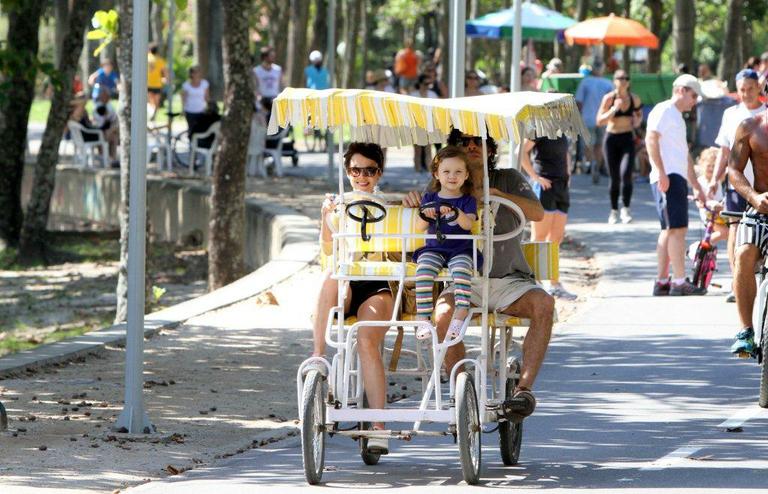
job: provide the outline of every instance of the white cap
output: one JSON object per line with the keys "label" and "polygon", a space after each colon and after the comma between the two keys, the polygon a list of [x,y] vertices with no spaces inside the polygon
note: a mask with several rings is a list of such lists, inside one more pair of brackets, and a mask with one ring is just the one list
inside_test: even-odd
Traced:
{"label": "white cap", "polygon": [[679,76],[675,79],[673,83],[673,87],[685,87],[690,89],[694,91],[697,95],[702,96],[702,91],[701,86],[699,82],[696,77],[690,74],[684,74]]}
{"label": "white cap", "polygon": [[322,60],[323,56],[321,52],[317,50],[315,50],[310,53],[309,58],[310,62],[314,63]]}

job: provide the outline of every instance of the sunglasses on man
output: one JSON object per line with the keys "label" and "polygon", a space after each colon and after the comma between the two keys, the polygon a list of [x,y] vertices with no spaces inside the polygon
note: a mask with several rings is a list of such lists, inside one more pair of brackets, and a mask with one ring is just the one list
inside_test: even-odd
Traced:
{"label": "sunglasses on man", "polygon": [[348,174],[353,177],[358,177],[362,174],[365,177],[373,177],[377,175],[381,170],[377,167],[348,167]]}
{"label": "sunglasses on man", "polygon": [[482,147],[482,138],[475,136],[463,136],[458,139],[458,145],[464,147],[468,147],[470,143],[474,143],[478,147]]}

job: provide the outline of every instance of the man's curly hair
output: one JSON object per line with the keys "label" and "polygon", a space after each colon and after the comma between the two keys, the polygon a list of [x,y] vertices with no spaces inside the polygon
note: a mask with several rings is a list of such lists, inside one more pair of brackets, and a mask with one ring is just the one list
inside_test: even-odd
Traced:
{"label": "man's curly hair", "polygon": [[[498,145],[492,137],[488,136],[486,139],[486,144],[488,156],[488,170],[495,170],[498,158]],[[448,145],[461,147],[461,139],[463,132],[459,129],[454,128],[449,135],[447,142]]]}

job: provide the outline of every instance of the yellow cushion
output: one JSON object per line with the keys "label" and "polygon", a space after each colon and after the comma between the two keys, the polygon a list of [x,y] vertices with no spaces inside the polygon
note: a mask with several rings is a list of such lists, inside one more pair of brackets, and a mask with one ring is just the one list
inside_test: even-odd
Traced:
{"label": "yellow cushion", "polygon": [[536,279],[540,281],[543,280],[552,280],[557,281],[559,278],[559,244],[552,242],[523,242],[521,245],[526,260],[533,272]]}

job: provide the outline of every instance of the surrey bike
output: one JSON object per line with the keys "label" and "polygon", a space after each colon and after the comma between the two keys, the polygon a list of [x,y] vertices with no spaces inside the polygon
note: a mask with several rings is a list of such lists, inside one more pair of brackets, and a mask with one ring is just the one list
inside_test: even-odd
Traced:
{"label": "surrey bike", "polygon": [[[744,352],[738,356],[744,358],[755,357],[761,369],[759,404],[761,408],[768,408],[768,282],[768,256],[761,252],[763,257],[762,262],[756,272],[758,279],[758,288],[756,297],[757,303],[758,325],[755,329],[755,336],[759,336],[759,341],[756,345],[755,352],[751,354]],[[753,221],[768,226],[768,216],[763,214],[746,212],[742,213],[724,211],[719,214],[724,217]]]}
{"label": "surrey bike", "polygon": [[[419,209],[387,205],[376,195],[344,191],[343,143],[339,143],[337,230],[333,235],[332,255],[326,261],[339,285],[338,305],[330,310],[325,336],[328,347],[336,350],[331,360],[314,356],[301,363],[296,376],[305,478],[309,484],[318,484],[323,476],[326,446],[330,435],[346,436],[359,442],[362,462],[373,466],[381,459],[366,448],[366,441],[374,436],[407,441],[431,435],[456,439],[464,481],[476,485],[481,477],[481,437],[486,426],[496,423],[500,438],[501,459],[505,465],[514,465],[519,458],[523,427],[516,412],[526,405],[511,396],[520,373],[520,360],[513,356],[517,342],[512,339],[512,327],[527,324],[523,320],[488,311],[489,274],[493,253],[492,244],[521,234],[525,221],[521,209],[511,201],[490,195],[488,172],[484,173],[482,210],[469,235],[444,235],[448,238],[472,239],[474,253],[473,281],[481,285],[481,305],[471,310],[458,335],[441,341],[431,324],[414,320],[402,301],[406,282],[414,281],[416,264],[408,261],[410,253],[437,235],[418,232],[415,227]],[[525,138],[566,134],[572,137],[585,132],[572,95],[537,93],[500,94],[456,99],[427,99],[374,91],[328,89],[322,91],[288,88],[275,99],[269,133],[291,124],[308,124],[316,130],[348,131],[353,141],[374,142],[384,146],[428,145],[445,141],[453,126],[482,138],[484,159],[487,171],[486,137],[518,143],[518,156]],[[358,331],[364,326],[384,327],[399,331],[392,355],[408,354],[415,366],[403,369],[390,362],[387,374],[421,377],[421,396],[418,402],[398,402],[385,409],[367,408],[357,344]],[[384,280],[397,283],[393,312],[376,321],[357,321],[343,318],[347,282],[356,280]],[[441,368],[448,348],[463,342],[470,328],[478,328],[481,341],[479,355],[467,356],[447,371],[447,387],[441,377]],[[519,216],[518,228],[502,235],[493,235],[493,216],[501,206]],[[532,248],[533,261],[545,266],[557,266],[547,258],[548,250]],[[388,261],[357,260],[370,251],[385,254]],[[429,329],[431,344],[424,345],[415,335],[417,328]],[[371,430],[370,423],[387,422],[391,430]],[[482,271],[477,270],[477,250],[481,248],[485,260]],[[405,328],[414,330],[407,340],[412,349],[402,347]],[[437,280],[450,280],[450,274],[444,269]],[[339,426],[342,422],[358,424],[352,428]]]}

